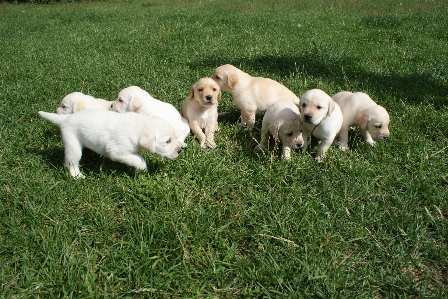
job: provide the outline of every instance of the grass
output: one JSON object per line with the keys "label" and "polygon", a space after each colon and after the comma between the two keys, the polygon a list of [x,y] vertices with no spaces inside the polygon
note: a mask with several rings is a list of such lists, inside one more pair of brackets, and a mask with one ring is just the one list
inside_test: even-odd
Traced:
{"label": "grass", "polygon": [[[155,1],[131,0],[34,5],[0,4],[0,114],[0,201],[0,298],[233,298],[447,298],[448,178],[447,140],[448,48],[446,1],[307,1]],[[87,180],[74,181],[63,166],[63,148],[59,128],[38,117],[37,110],[54,111],[65,94],[77,91],[112,100],[122,88],[135,84],[149,91],[154,96],[178,107],[198,78],[211,76],[215,67],[229,62],[253,75],[269,77],[279,81],[299,95],[312,88],[321,88],[331,95],[342,90],[365,91],[389,111],[391,118],[391,138],[372,149],[363,141],[357,129],[351,131],[350,150],[344,153],[332,146],[324,163],[314,162],[315,146],[292,153],[291,163],[279,159],[279,148],[271,144],[269,151],[258,153],[253,150],[260,138],[259,131],[246,131],[237,126],[239,113],[226,92],[218,110],[231,112],[219,120],[221,129],[216,135],[217,149],[203,150],[193,136],[188,136],[188,147],[172,162],[144,153],[149,171],[133,175],[127,167],[86,150],[80,164]]]}

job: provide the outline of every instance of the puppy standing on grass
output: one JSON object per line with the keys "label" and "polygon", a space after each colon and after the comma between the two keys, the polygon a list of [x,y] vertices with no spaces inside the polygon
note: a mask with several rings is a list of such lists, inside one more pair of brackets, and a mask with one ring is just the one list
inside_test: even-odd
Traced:
{"label": "puppy standing on grass", "polygon": [[372,146],[375,146],[375,140],[380,141],[389,137],[389,131],[388,127],[390,122],[389,116],[385,108],[374,102],[367,94],[360,92],[352,93],[347,91],[338,93],[333,96],[333,100],[338,103],[342,111],[344,119],[341,129],[335,140],[335,143],[339,142],[339,147],[342,151],[348,149],[348,132],[351,125],[357,124],[359,127],[366,142]]}
{"label": "puppy standing on grass", "polygon": [[316,160],[320,162],[325,155],[339,131],[343,121],[343,116],[339,106],[330,96],[320,89],[314,89],[306,92],[300,99],[300,117],[303,124],[303,131],[304,147],[306,146],[308,137],[310,132],[311,134],[320,140]]}
{"label": "puppy standing on grass", "polygon": [[56,113],[59,114],[72,114],[82,110],[89,109],[99,109],[108,110],[112,102],[103,99],[95,98],[92,96],[84,94],[80,92],[74,92],[65,96],[62,101],[60,106],[57,108]]}
{"label": "puppy standing on grass", "polygon": [[283,157],[288,160],[290,160],[290,154],[291,148],[293,149],[302,148],[304,141],[302,135],[302,123],[299,116],[300,114],[298,107],[291,101],[278,101],[270,106],[267,110],[263,118],[261,133],[261,140],[255,149],[258,150],[262,150],[267,147],[269,135],[272,135],[276,141],[279,140],[282,142],[283,150]]}
{"label": "puppy standing on grass", "polygon": [[60,126],[65,150],[65,165],[69,170],[72,177],[77,178],[86,178],[79,170],[79,161],[82,155],[82,148],[86,147],[101,155],[106,156],[112,160],[126,164],[140,170],[146,170],[146,162],[138,153],[141,149],[171,159],[177,158],[181,147],[176,141],[176,137],[173,129],[169,123],[160,117],[149,117],[133,113],[119,114],[111,111],[91,109],[68,115],[61,115],[39,111],[39,115],[55,124]]}
{"label": "puppy standing on grass", "polygon": [[256,113],[266,111],[274,102],[282,100],[290,101],[299,106],[299,98],[289,89],[280,83],[269,78],[257,77],[253,77],[230,64],[220,66],[216,69],[212,79],[216,81],[222,90],[231,93],[235,104],[241,111],[241,120],[240,125],[244,126],[246,125],[250,128],[254,128]]}
{"label": "puppy standing on grass", "polygon": [[186,147],[188,145],[184,142],[190,131],[190,128],[186,119],[182,117],[177,109],[169,103],[158,100],[152,97],[149,93],[137,86],[130,86],[120,91],[117,100],[110,105],[111,110],[121,113],[130,112],[134,112],[149,116],[157,116],[163,118],[171,124],[174,129],[178,141],[182,147]]}
{"label": "puppy standing on grass", "polygon": [[[216,146],[214,139],[214,134],[218,129],[218,102],[221,101],[221,93],[219,85],[210,78],[203,78],[198,80],[191,89],[187,98],[183,101],[181,109],[181,115],[186,118],[192,131],[200,143],[201,148],[215,148]],[[206,133],[204,135],[203,128]]]}

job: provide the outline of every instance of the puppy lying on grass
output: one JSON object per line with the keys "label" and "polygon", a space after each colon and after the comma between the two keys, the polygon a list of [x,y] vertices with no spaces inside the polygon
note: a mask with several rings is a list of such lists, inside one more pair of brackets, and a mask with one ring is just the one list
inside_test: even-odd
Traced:
{"label": "puppy lying on grass", "polygon": [[82,110],[89,109],[99,109],[108,110],[112,102],[103,99],[95,98],[92,96],[84,94],[80,92],[74,92],[65,96],[62,101],[60,106],[57,108],[56,113],[59,114],[72,114]]}
{"label": "puppy lying on grass", "polygon": [[339,106],[330,96],[320,89],[314,89],[306,92],[300,99],[300,117],[303,124],[303,135],[304,143],[303,147],[305,147],[310,133],[320,140],[316,159],[319,163],[325,155],[339,131],[343,121],[343,116]]}
{"label": "puppy lying on grass", "polygon": [[247,126],[253,129],[255,122],[255,117],[256,113],[266,111],[274,102],[282,100],[287,100],[299,105],[299,98],[289,89],[280,83],[269,78],[257,77],[253,77],[230,64],[220,66],[216,69],[212,79],[216,81],[222,90],[231,93],[235,104],[241,111],[241,126]]}
{"label": "puppy lying on grass", "polygon": [[179,111],[174,106],[169,103],[158,100],[152,97],[149,93],[137,86],[130,86],[120,91],[117,100],[114,101],[111,106],[111,110],[121,113],[129,112],[133,112],[149,116],[157,116],[163,118],[169,123],[170,123],[174,130],[178,141],[182,147],[186,147],[188,145],[184,142],[190,131],[190,128],[187,120],[181,116]]}
{"label": "puppy lying on grass", "polygon": [[149,117],[133,113],[120,114],[115,112],[95,109],[88,109],[69,115],[61,115],[39,111],[39,115],[60,127],[65,150],[65,165],[69,170],[72,177],[77,178],[86,178],[79,170],[79,161],[82,155],[82,148],[86,147],[101,155],[108,157],[112,160],[126,164],[140,170],[146,170],[146,162],[138,153],[141,149],[171,159],[177,158],[181,147],[176,140],[176,136],[173,129],[169,123],[160,117]]}
{"label": "puppy lying on grass", "polygon": [[[201,148],[215,148],[216,146],[214,139],[214,134],[218,129],[218,102],[221,101],[221,93],[219,85],[210,78],[202,78],[195,83],[186,99],[183,101],[181,109],[181,115],[186,118],[192,131],[200,143]],[[204,128],[205,134],[203,131]]]}
{"label": "puppy lying on grass", "polygon": [[351,125],[357,124],[359,127],[366,142],[372,146],[374,146],[377,141],[388,139],[389,135],[389,131],[388,127],[390,122],[389,116],[385,108],[374,102],[367,94],[360,92],[353,93],[345,91],[336,94],[332,97],[335,102],[339,104],[344,118],[341,129],[335,140],[335,143],[339,143],[339,147],[342,151],[348,149],[348,132]]}
{"label": "puppy lying on grass", "polygon": [[300,113],[298,108],[292,101],[278,101],[270,106],[267,110],[263,118],[261,133],[261,140],[255,149],[260,151],[267,148],[269,136],[272,135],[277,142],[278,140],[282,142],[283,157],[288,160],[290,160],[290,155],[291,149],[302,148],[304,141],[302,135],[302,129],[303,125],[299,117]]}

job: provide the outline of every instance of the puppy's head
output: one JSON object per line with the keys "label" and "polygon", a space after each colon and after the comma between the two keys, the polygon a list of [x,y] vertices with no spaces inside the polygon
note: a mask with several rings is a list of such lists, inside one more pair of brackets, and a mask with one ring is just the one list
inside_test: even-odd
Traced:
{"label": "puppy's head", "polygon": [[219,85],[215,81],[210,78],[201,78],[191,89],[188,98],[191,101],[197,102],[200,106],[207,107],[215,106],[221,99],[221,93]]}
{"label": "puppy's head", "polygon": [[284,145],[288,146],[293,149],[301,148],[304,144],[304,140],[302,134],[303,124],[299,116],[298,116],[293,119],[289,119],[280,124],[281,123],[275,123],[270,127],[270,131],[275,139],[281,141]]}
{"label": "puppy's head", "polygon": [[70,114],[86,109],[86,104],[85,106],[84,98],[87,96],[80,92],[74,92],[65,96],[61,102],[61,105],[56,109],[56,113],[59,114]]}
{"label": "puppy's head", "polygon": [[151,121],[143,130],[139,140],[139,145],[142,149],[154,154],[158,154],[162,157],[172,159],[176,158],[179,154],[181,147],[176,138],[175,132],[173,128],[168,122],[161,118],[157,117],[151,117]]}
{"label": "puppy's head", "polygon": [[335,107],[335,103],[331,97],[323,91],[318,89],[314,89],[306,92],[300,99],[300,103],[301,121],[305,123],[310,123],[316,125],[320,123],[325,117],[330,116],[333,111]]}
{"label": "puppy's head", "polygon": [[232,92],[232,91],[235,87],[235,86],[238,82],[238,69],[232,65],[228,64],[225,64],[215,69],[214,76],[213,74],[212,78],[219,86],[223,91]]}
{"label": "puppy's head", "polygon": [[378,105],[364,111],[357,117],[356,122],[362,131],[367,130],[374,140],[378,141],[389,138],[389,131],[388,127],[390,122],[389,116],[385,108],[379,105]]}
{"label": "puppy's head", "polygon": [[120,91],[117,100],[112,102],[110,110],[115,111],[120,113],[131,112],[139,112],[143,105],[139,95],[143,91],[139,87],[131,86]]}

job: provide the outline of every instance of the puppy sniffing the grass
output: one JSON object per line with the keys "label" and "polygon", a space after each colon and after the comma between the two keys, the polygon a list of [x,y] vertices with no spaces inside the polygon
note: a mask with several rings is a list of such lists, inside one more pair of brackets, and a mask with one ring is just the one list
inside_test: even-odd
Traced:
{"label": "puppy sniffing the grass", "polygon": [[222,91],[228,91],[232,96],[235,104],[241,111],[241,120],[240,125],[253,128],[255,123],[255,115],[259,112],[266,111],[271,105],[277,101],[284,100],[290,101],[299,106],[299,98],[289,89],[280,83],[269,78],[257,77],[253,77],[232,65],[227,64],[221,66],[216,69],[212,77],[218,84]]}
{"label": "puppy sniffing the grass", "polygon": [[94,109],[88,109],[69,115],[61,115],[39,111],[39,115],[60,127],[65,150],[65,165],[69,170],[72,177],[77,178],[86,178],[79,170],[79,162],[81,158],[83,146],[114,161],[123,163],[141,170],[146,170],[146,162],[138,153],[142,150],[171,159],[177,158],[181,147],[176,140],[176,136],[173,129],[169,123],[160,117],[149,117],[134,113],[121,114],[110,111]]}
{"label": "puppy sniffing the grass", "polygon": [[320,140],[316,160],[320,162],[325,155],[339,131],[343,121],[343,116],[339,106],[330,96],[320,89],[312,89],[303,94],[300,100],[300,117],[303,124],[303,135],[304,143],[303,147],[305,147],[310,133]]}
{"label": "puppy sniffing the grass", "polygon": [[174,129],[178,141],[182,147],[186,147],[187,145],[184,141],[190,132],[190,128],[187,120],[181,116],[178,110],[174,106],[169,103],[158,100],[152,97],[149,93],[137,86],[130,86],[120,91],[117,100],[113,102],[111,106],[110,105],[111,110],[121,113],[129,112],[133,112],[149,116],[157,116],[166,120]]}
{"label": "puppy sniffing the grass", "polygon": [[84,94],[80,92],[74,92],[65,96],[62,101],[60,106],[57,108],[56,113],[59,114],[72,114],[82,110],[89,109],[99,109],[108,110],[112,102],[103,99],[95,98],[92,96]]}
{"label": "puppy sniffing the grass", "polygon": [[271,134],[276,141],[280,140],[282,144],[283,156],[285,159],[290,160],[290,155],[291,149],[302,148],[304,141],[302,135],[302,130],[303,124],[299,117],[300,113],[298,108],[292,101],[278,101],[271,105],[267,110],[263,118],[261,133],[261,140],[255,149],[258,150],[262,150],[266,148],[268,144],[268,139]]}
{"label": "puppy sniffing the grass", "polygon": [[195,83],[191,89],[189,94],[182,104],[181,111],[181,115],[186,118],[192,131],[200,143],[201,148],[215,148],[216,146],[214,139],[214,134],[218,129],[218,102],[221,101],[221,93],[219,85],[215,81],[210,78],[202,78]]}
{"label": "puppy sniffing the grass", "polygon": [[388,139],[389,135],[389,130],[388,128],[390,121],[389,115],[385,108],[379,105],[370,98],[367,94],[360,92],[354,93],[345,91],[336,94],[332,97],[335,102],[338,103],[342,111],[343,117],[343,122],[338,135],[335,140],[335,143],[339,143],[339,147],[342,151],[348,149],[348,132],[351,125],[357,124],[359,127],[366,142],[372,146],[376,145],[376,141]]}

